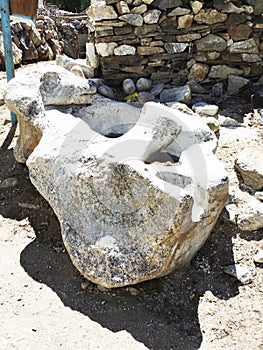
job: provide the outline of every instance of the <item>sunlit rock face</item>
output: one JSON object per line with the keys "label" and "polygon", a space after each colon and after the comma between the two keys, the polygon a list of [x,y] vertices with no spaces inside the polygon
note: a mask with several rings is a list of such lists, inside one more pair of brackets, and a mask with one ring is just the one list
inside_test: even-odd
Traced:
{"label": "sunlit rock face", "polygon": [[106,99],[97,94],[95,86],[91,81],[80,78],[60,67],[46,67],[45,70],[23,72],[10,82],[5,93],[6,104],[18,117],[21,133],[14,153],[19,162],[26,162],[32,183],[50,204],[60,221],[63,240],[74,265],[87,279],[109,288],[133,284],[165,275],[189,262],[208,237],[228,197],[228,180],[224,170],[214,153],[217,143],[214,133],[195,116],[185,114],[176,109],[152,102],[146,103],[141,110],[128,104]]}

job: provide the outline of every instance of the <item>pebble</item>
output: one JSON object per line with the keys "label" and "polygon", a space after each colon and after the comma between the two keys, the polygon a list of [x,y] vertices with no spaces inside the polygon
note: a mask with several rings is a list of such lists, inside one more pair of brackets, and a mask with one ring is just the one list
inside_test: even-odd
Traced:
{"label": "pebble", "polygon": [[244,285],[248,284],[252,282],[252,277],[251,273],[247,268],[242,266],[238,264],[233,264],[235,265],[230,265],[225,267],[224,270],[225,273],[230,275],[234,277],[238,280]]}
{"label": "pebble", "polygon": [[136,83],[136,87],[138,92],[144,91],[148,91],[150,90],[152,85],[152,81],[149,79],[144,78],[140,78]]}
{"label": "pebble", "polygon": [[254,255],[253,259],[255,263],[259,263],[262,264],[263,262],[263,250],[261,250],[256,254]]}
{"label": "pebble", "polygon": [[98,92],[102,95],[108,98],[112,99],[116,98],[115,97],[113,90],[108,86],[103,84],[98,87]]}
{"label": "pebble", "polygon": [[18,184],[18,179],[15,177],[10,177],[5,179],[1,182],[0,187],[1,188],[5,188],[16,187]]}
{"label": "pebble", "polygon": [[132,79],[128,78],[123,81],[123,90],[125,95],[129,95],[134,93],[136,91],[136,87],[135,84]]}

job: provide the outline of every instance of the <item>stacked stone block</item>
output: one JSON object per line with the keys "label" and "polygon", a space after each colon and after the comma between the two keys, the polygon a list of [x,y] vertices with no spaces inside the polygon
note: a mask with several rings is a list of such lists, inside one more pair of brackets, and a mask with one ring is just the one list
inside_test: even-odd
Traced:
{"label": "stacked stone block", "polygon": [[141,77],[149,78],[155,83],[173,83],[181,85],[191,80],[202,83],[227,79],[229,75],[248,78],[255,78],[263,75],[263,0],[235,0],[229,1],[221,0],[201,1],[179,0],[107,0],[105,1],[94,1],[89,8],[87,13],[90,21],[94,28],[94,36],[93,40],[98,61],[98,67],[104,80],[110,84],[115,85],[120,83],[127,78],[137,79]]}

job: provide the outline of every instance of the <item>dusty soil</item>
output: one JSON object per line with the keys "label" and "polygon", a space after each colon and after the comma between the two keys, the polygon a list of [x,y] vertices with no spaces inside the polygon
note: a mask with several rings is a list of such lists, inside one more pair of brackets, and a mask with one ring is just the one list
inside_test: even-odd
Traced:
{"label": "dusty soil", "polygon": [[[0,109],[0,182],[11,177],[10,187],[0,189],[0,349],[29,350],[33,349],[46,350],[61,349],[66,350],[145,349],[162,350],[229,349],[234,350],[263,349],[263,275],[262,266],[253,263],[253,257],[263,243],[263,231],[243,232],[221,216],[207,242],[194,258],[189,266],[166,277],[127,288],[104,290],[85,280],[73,266],[63,245],[60,235],[60,227],[52,209],[31,184],[26,166],[17,163],[12,155],[16,136],[10,144],[8,136],[11,126],[9,113],[3,104]],[[238,184],[233,168],[234,156],[240,148],[240,140],[226,128],[222,128],[221,133],[223,138],[219,145],[218,153],[229,172],[232,185]],[[218,101],[221,108],[221,112],[242,122],[249,105],[239,99],[232,101]],[[247,267],[252,272],[252,283],[244,285],[223,272],[224,267],[235,262]],[[252,120],[250,128],[256,128]]]}

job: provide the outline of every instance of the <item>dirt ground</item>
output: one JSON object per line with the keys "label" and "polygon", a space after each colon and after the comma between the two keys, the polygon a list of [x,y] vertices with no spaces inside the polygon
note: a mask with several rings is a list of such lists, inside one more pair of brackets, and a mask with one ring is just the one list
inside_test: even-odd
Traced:
{"label": "dirt ground", "polygon": [[[6,179],[10,179],[10,187],[0,189],[0,349],[37,350],[96,350],[138,349],[171,350],[221,349],[242,350],[263,349],[263,271],[262,266],[254,264],[253,257],[263,243],[263,231],[243,232],[221,216],[207,242],[194,258],[189,266],[166,277],[127,288],[104,290],[85,280],[72,265],[61,239],[59,224],[51,208],[31,184],[26,166],[16,162],[13,155],[14,140],[10,143],[7,137],[11,126],[9,112],[3,104],[0,109],[0,183]],[[230,174],[234,184],[236,180],[233,169],[234,156],[240,147],[240,141],[234,132],[222,127],[218,153]],[[223,114],[241,121],[248,108],[247,104],[239,99],[231,102],[218,101]],[[243,285],[234,278],[224,273],[223,268],[235,262],[249,268],[252,274],[252,283]],[[0,82],[4,84],[4,74]]]}

